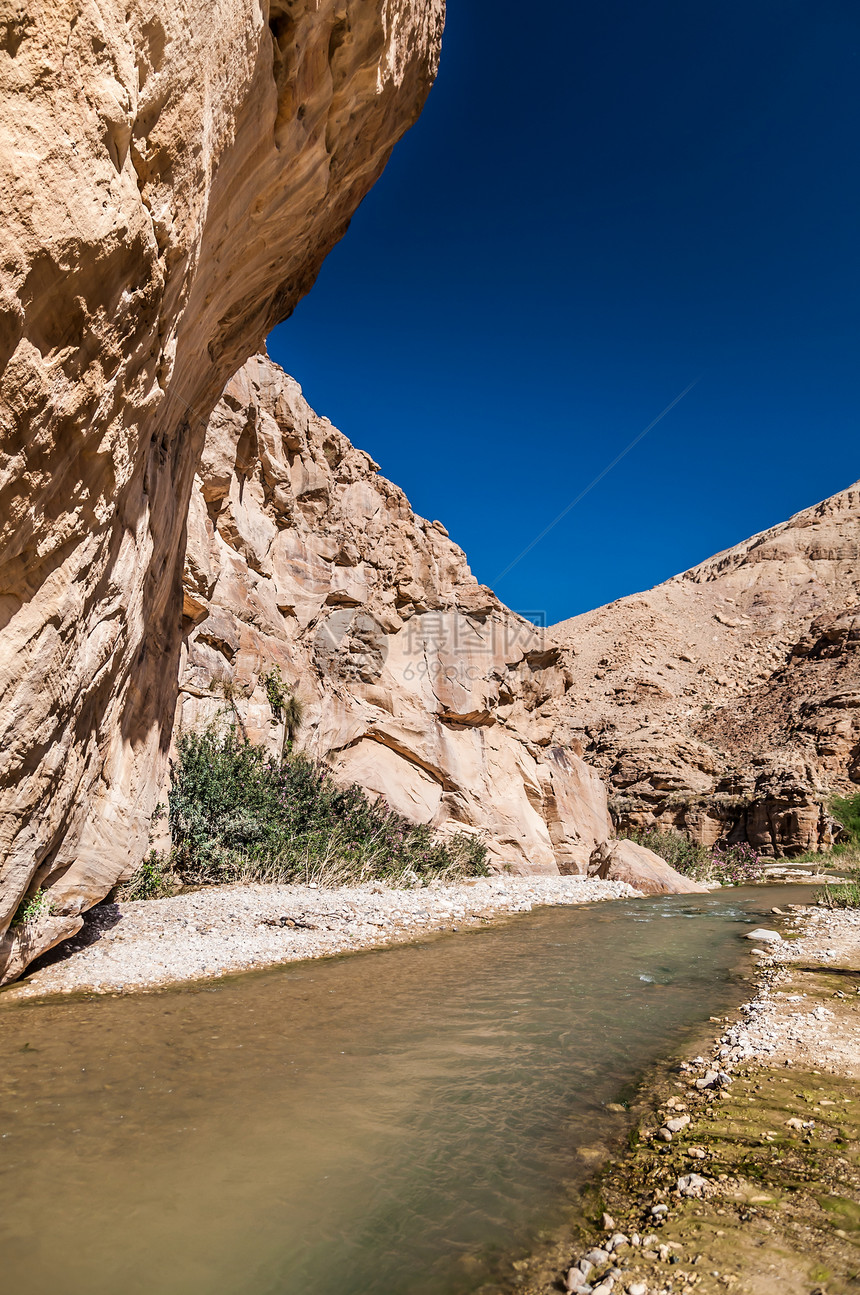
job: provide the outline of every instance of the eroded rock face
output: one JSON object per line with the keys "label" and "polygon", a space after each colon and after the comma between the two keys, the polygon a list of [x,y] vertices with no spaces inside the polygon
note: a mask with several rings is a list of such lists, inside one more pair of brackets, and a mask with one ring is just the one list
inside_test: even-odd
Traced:
{"label": "eroded rock face", "polygon": [[234,377],[212,418],[190,504],[184,604],[189,628],[181,669],[177,726],[197,728],[225,714],[253,739],[279,751],[284,734],[268,703],[263,679],[275,667],[306,704],[300,743],[348,782],[356,782],[416,822],[483,832],[493,860],[521,871],[583,873],[594,846],[611,834],[604,786],[574,754],[549,744],[532,717],[539,706],[563,696],[570,680],[535,628],[506,609],[470,572],[465,556],[440,524],[416,517],[402,491],[380,476],[376,464],[308,406],[295,382],[264,357],[255,357]]}
{"label": "eroded rock face", "polygon": [[613,812],[621,828],[677,828],[707,846],[722,838],[746,840],[767,855],[779,856],[830,847],[838,830],[825,807],[831,794],[853,794],[860,786],[860,483],[652,590],[567,621],[552,630],[574,684],[559,705],[552,701],[542,709],[554,742],[577,744],[610,784]]}
{"label": "eroded rock face", "polygon": [[[28,890],[48,886],[57,916],[72,916],[102,896],[140,857],[171,731],[181,630],[183,536],[190,493],[208,419],[228,379],[307,290],[323,259],[384,164],[392,145],[417,116],[437,67],[444,0],[237,0],[178,5],[162,0],[59,0],[53,5],[13,5],[0,24],[0,145],[4,178],[0,307],[0,784],[0,932]],[[4,946],[9,967],[19,955]]]}

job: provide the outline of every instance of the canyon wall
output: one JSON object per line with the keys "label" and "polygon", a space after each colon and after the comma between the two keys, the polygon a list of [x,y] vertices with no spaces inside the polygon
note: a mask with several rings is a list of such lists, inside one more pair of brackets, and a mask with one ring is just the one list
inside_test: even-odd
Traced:
{"label": "canyon wall", "polygon": [[481,834],[495,863],[523,871],[584,873],[595,846],[611,836],[604,785],[580,759],[555,744],[532,718],[539,707],[562,700],[572,680],[538,630],[500,604],[490,590],[480,586],[442,524],[416,517],[402,491],[379,475],[377,464],[307,405],[297,384],[267,359],[255,356],[230,382],[212,418],[191,499],[184,587],[187,634],[180,676],[177,731],[225,720],[240,725],[250,739],[279,752],[285,736],[266,696],[265,677],[277,666],[285,685],[306,704],[299,744],[328,763],[343,782],[356,782],[414,821]]}
{"label": "canyon wall", "polygon": [[550,634],[574,683],[560,703],[551,698],[538,712],[555,742],[573,745],[609,782],[613,815],[621,829],[674,828],[707,845],[721,838],[747,840],[766,855],[779,856],[830,847],[838,830],[826,808],[833,794],[852,795],[860,789],[860,482],[648,592],[629,597],[551,628]]}
{"label": "canyon wall", "polygon": [[7,976],[80,924],[79,914],[135,866],[143,851],[170,736],[182,629],[181,580],[188,501],[210,414],[229,379],[300,299],[400,136],[418,113],[437,69],[444,0],[198,0],[11,4],[0,22],[0,148],[4,176],[0,297],[0,934],[25,895],[48,888],[54,915],[28,932],[26,949],[13,931],[0,947]]}

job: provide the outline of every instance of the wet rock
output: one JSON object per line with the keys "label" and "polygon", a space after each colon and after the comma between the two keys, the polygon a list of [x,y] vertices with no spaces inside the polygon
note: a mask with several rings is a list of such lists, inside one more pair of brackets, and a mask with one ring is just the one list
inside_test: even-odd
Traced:
{"label": "wet rock", "polygon": [[733,1081],[730,1075],[724,1071],[708,1070],[705,1075],[695,1081],[695,1087],[701,1091],[712,1088],[730,1085]]}
{"label": "wet rock", "polygon": [[691,1121],[690,1115],[682,1115],[667,1121],[665,1127],[669,1132],[673,1134],[681,1132]]}
{"label": "wet rock", "polygon": [[677,1182],[677,1189],[682,1196],[693,1197],[702,1197],[709,1184],[708,1180],[696,1173],[690,1173],[679,1178]]}
{"label": "wet rock", "polygon": [[783,938],[779,932],[774,931],[763,928],[758,928],[752,932],[746,934],[745,938],[752,941],[757,941],[763,943],[769,943],[776,944],[781,943]]}

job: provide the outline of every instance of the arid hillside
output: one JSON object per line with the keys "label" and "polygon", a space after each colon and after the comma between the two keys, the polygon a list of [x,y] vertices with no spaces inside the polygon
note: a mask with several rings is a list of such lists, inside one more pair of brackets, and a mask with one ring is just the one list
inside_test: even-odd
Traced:
{"label": "arid hillside", "polygon": [[855,792],[860,784],[860,482],[645,593],[626,598],[553,627],[549,636],[564,649],[564,664],[574,682],[561,702],[552,701],[540,710],[551,741],[578,749],[609,783],[613,813],[622,827],[673,826],[708,844],[729,832],[776,856],[829,845],[834,830],[825,806],[831,794]]}

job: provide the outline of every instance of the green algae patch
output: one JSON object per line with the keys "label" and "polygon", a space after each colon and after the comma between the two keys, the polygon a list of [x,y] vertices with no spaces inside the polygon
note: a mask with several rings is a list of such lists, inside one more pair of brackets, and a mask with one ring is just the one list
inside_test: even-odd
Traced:
{"label": "green algae patch", "polygon": [[832,1195],[818,1198],[820,1207],[827,1213],[833,1215],[843,1229],[860,1231],[860,1206],[856,1201],[842,1197]]}
{"label": "green algae patch", "polygon": [[[596,1245],[603,1213],[609,1213],[618,1232],[640,1238],[641,1244],[622,1247],[615,1260],[615,1295],[640,1282],[651,1295],[725,1295],[814,1295],[856,1295],[860,1290],[860,1106],[844,1101],[851,1082],[833,1076],[755,1065],[736,1073],[732,1084],[721,1091],[699,1092],[676,1073],[650,1078],[633,1109],[627,1154],[605,1168],[578,1197],[568,1230],[527,1261],[520,1260],[511,1281],[491,1290],[518,1290],[527,1295],[549,1295],[564,1288],[560,1278],[574,1258]],[[692,1120],[668,1145],[655,1137],[659,1125],[681,1108]],[[678,1182],[692,1173],[705,1181],[699,1196],[679,1193]],[[666,1213],[652,1214],[658,1204],[667,1206]]]}

